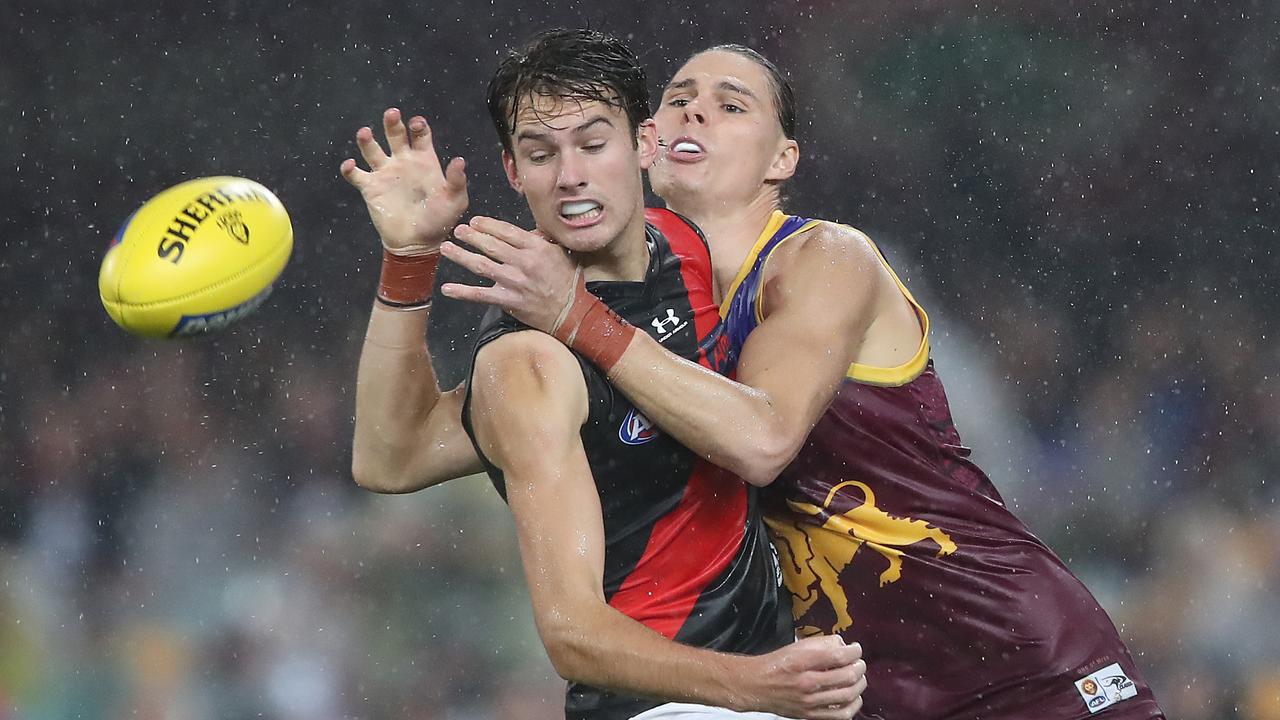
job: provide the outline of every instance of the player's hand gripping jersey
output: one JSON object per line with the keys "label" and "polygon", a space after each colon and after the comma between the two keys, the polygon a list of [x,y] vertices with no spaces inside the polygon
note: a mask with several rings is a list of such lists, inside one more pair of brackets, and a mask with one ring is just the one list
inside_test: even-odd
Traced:
{"label": "player's hand gripping jersey", "polygon": [[[739,479],[701,459],[650,424],[596,367],[579,358],[588,391],[589,416],[580,433],[600,498],[606,540],[604,590],[608,604],[667,637],[692,646],[744,654],[763,654],[794,640],[785,593],[779,587],[777,566],[757,505],[757,492]],[[650,261],[644,282],[588,282],[588,289],[627,321],[650,334],[670,350],[714,370],[723,371],[728,347],[713,294],[709,252],[704,239],[687,223],[669,211],[649,209],[646,214]],[[661,702],[625,697],[573,682],[567,692],[566,717],[607,720],[629,718]],[[504,334],[528,329],[513,318],[494,311],[482,323],[476,350]],[[476,447],[496,488],[505,497],[504,477]],[[473,437],[468,396],[463,409],[463,424]]]}
{"label": "player's hand gripping jersey", "polygon": [[[862,716],[890,720],[1054,718],[1086,718],[1102,710],[1108,718],[1157,718],[1161,713],[1110,619],[1082,583],[1006,508],[995,486],[969,458],[953,423],[944,389],[929,357],[927,316],[903,285],[897,282],[920,319],[925,337],[912,360],[896,369],[853,365],[797,457],[764,493],[767,521],[780,556],[799,634],[836,633],[862,644],[869,669]],[[776,213],[767,226],[721,306],[735,356],[760,318],[764,263],[777,247],[821,222]]]}

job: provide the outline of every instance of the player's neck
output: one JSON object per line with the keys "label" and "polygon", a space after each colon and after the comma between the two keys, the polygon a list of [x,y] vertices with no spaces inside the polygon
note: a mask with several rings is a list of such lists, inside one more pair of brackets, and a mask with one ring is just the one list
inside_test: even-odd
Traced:
{"label": "player's neck", "polygon": [[691,219],[704,232],[711,250],[712,263],[718,292],[725,292],[733,281],[774,211],[780,208],[777,190],[766,188],[744,203],[722,203],[712,202],[683,206],[676,203],[668,204],[671,209]]}
{"label": "player's neck", "polygon": [[583,268],[583,274],[586,281],[643,281],[649,265],[649,250],[645,238],[645,227],[642,209],[638,209],[633,219],[619,236],[600,249],[589,253],[571,253]]}

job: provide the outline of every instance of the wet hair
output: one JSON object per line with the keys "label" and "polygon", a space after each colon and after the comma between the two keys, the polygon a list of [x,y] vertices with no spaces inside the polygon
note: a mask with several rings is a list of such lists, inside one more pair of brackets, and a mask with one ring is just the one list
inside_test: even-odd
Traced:
{"label": "wet hair", "polygon": [[524,46],[511,51],[500,64],[490,81],[487,92],[488,110],[503,147],[509,153],[513,152],[512,138],[521,101],[528,97],[545,97],[579,101],[597,101],[623,110],[627,116],[634,144],[639,126],[649,115],[649,91],[647,77],[636,56],[621,40],[597,31],[561,28],[540,32]]}
{"label": "wet hair", "polygon": [[711,47],[702,52],[721,51],[733,53],[752,61],[762,67],[769,77],[774,104],[776,108],[778,121],[786,138],[794,140],[796,136],[796,103],[793,90],[789,82],[775,64],[756,50],[740,44],[724,44]]}

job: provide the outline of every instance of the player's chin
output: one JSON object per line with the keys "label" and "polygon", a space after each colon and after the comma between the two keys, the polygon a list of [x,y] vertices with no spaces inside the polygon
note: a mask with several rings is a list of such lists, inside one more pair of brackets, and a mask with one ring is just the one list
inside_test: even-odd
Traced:
{"label": "player's chin", "polygon": [[582,254],[591,254],[605,249],[619,233],[606,226],[595,226],[587,228],[560,227],[554,237],[555,242],[571,252]]}
{"label": "player's chin", "polygon": [[675,175],[671,172],[670,163],[664,162],[660,164],[656,164],[649,169],[648,174],[650,185],[654,193],[660,197],[666,199],[669,193],[673,192],[677,184]]}
{"label": "player's chin", "polygon": [[707,184],[704,178],[692,168],[681,168],[679,169],[667,169],[660,173],[650,172],[650,183],[654,193],[668,203],[686,201],[698,195],[703,192]]}

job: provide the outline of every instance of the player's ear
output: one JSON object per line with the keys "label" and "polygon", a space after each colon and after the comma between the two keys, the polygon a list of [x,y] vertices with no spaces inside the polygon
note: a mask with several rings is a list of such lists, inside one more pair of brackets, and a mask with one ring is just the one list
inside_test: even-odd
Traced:
{"label": "player's ear", "polygon": [[517,173],[516,162],[514,158],[510,152],[504,150],[502,153],[502,162],[507,179],[512,189],[518,193],[523,194],[521,182]]}
{"label": "player's ear", "polygon": [[653,119],[649,118],[641,122],[637,129],[637,149],[642,170],[648,170],[652,165],[659,149],[656,125]]}
{"label": "player's ear", "polygon": [[799,159],[799,151],[798,144],[795,140],[784,137],[773,162],[770,167],[766,180],[781,181],[791,178],[795,173]]}

